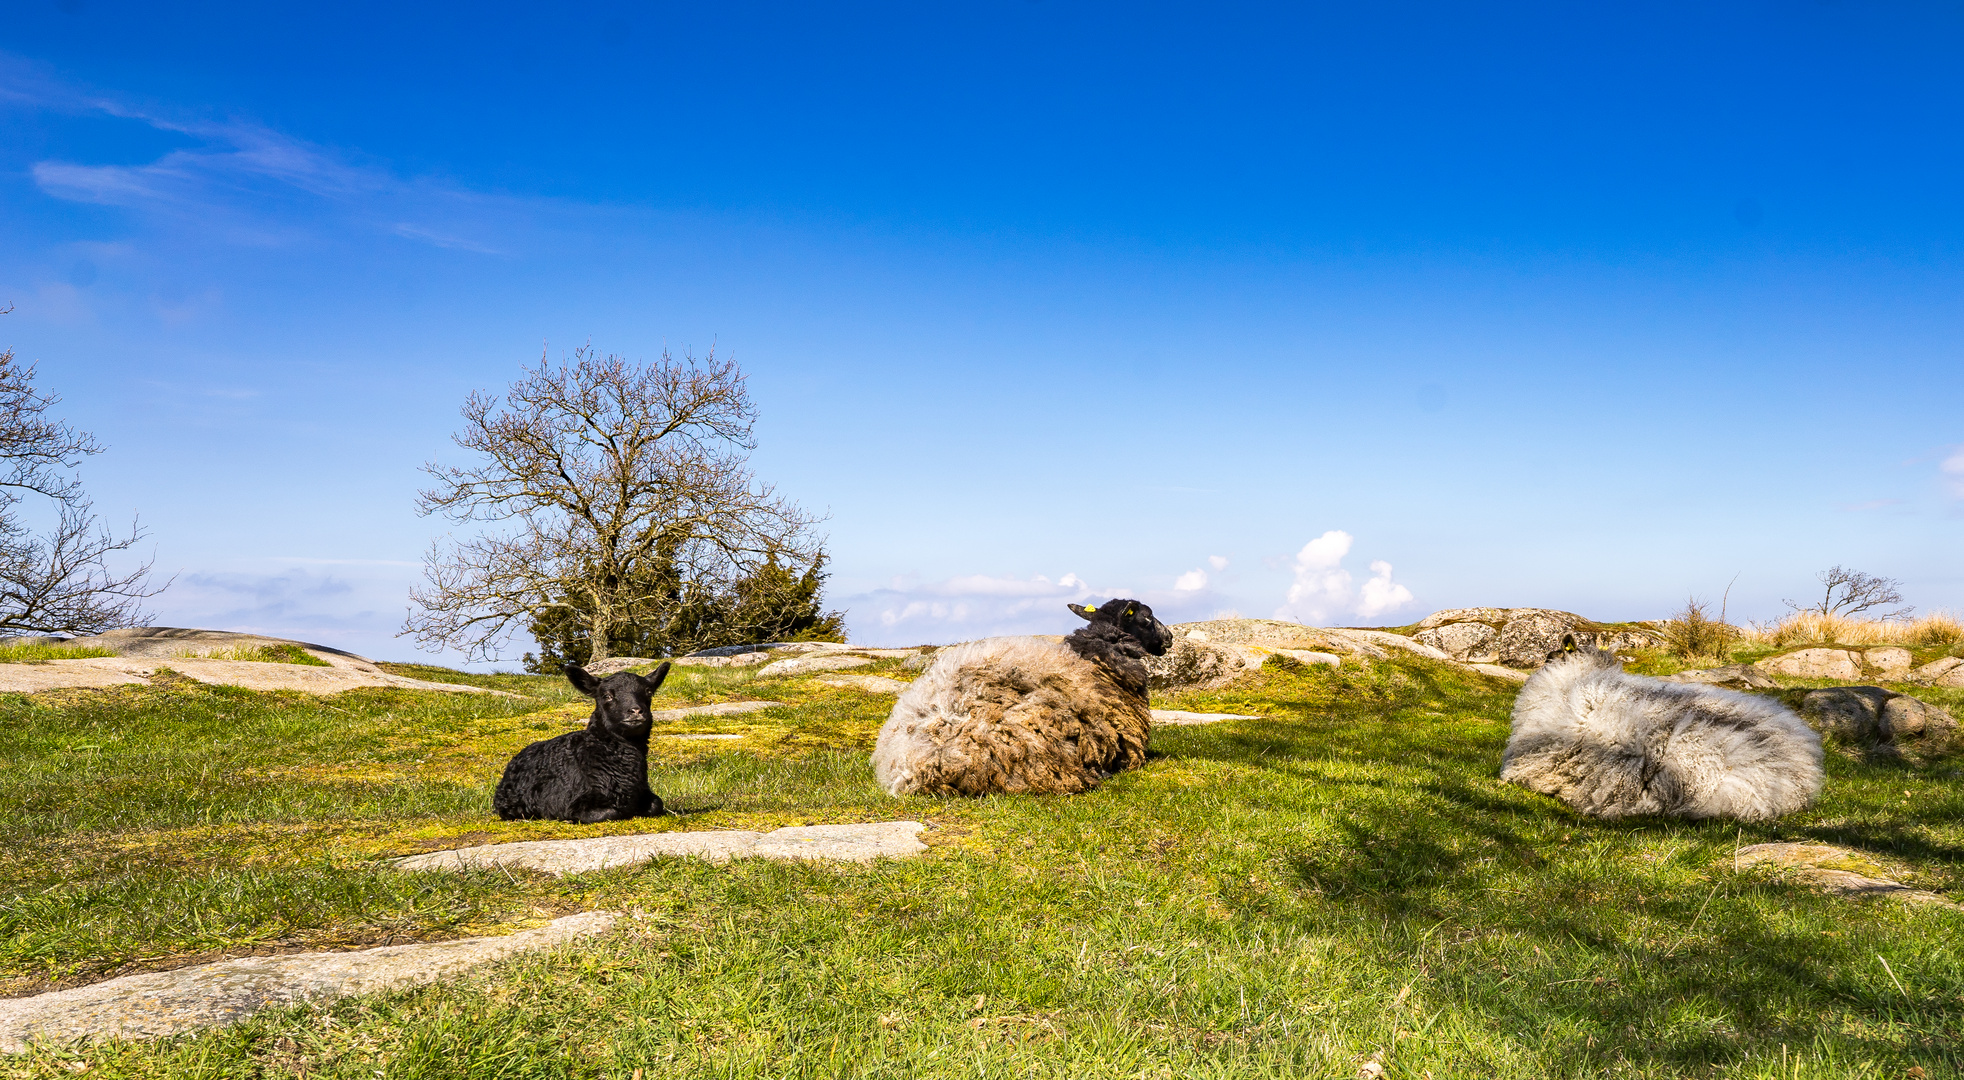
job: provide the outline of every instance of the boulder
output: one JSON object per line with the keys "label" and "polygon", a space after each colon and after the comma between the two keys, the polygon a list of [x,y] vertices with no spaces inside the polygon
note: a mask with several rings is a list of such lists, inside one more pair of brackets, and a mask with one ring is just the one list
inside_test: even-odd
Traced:
{"label": "boulder", "polygon": [[1913,671],[1908,677],[1909,681],[1952,687],[1964,687],[1964,658],[1948,656],[1940,658]]}
{"label": "boulder", "polygon": [[1419,629],[1429,629],[1459,622],[1476,622],[1497,626],[1506,622],[1508,609],[1484,607],[1459,609],[1448,609],[1433,613],[1418,623]]}
{"label": "boulder", "polygon": [[1493,646],[1499,635],[1498,631],[1486,623],[1469,621],[1452,623],[1422,630],[1415,635],[1415,640],[1431,646],[1465,662],[1491,664],[1498,658]]}
{"label": "boulder", "polygon": [[1892,680],[1902,680],[1908,675],[1913,661],[1909,649],[1899,647],[1868,648],[1864,653],[1863,658],[1868,667],[1879,677]]}
{"label": "boulder", "polygon": [[1248,646],[1178,636],[1164,655],[1145,657],[1149,688],[1166,691],[1192,688],[1210,689],[1224,685],[1246,672],[1259,667],[1268,653]]}
{"label": "boulder", "polygon": [[1759,661],[1756,666],[1764,673],[1801,678],[1820,678],[1844,680],[1854,680],[1862,677],[1862,670],[1856,654],[1847,650],[1824,648],[1809,648]]}
{"label": "boulder", "polygon": [[1910,753],[1919,757],[1934,757],[1952,753],[1959,745],[1957,721],[1945,710],[1906,695],[1875,686],[1849,686],[1810,691],[1802,699],[1801,714],[1812,726],[1850,746],[1881,754]]}
{"label": "boulder", "polygon": [[1776,689],[1778,684],[1750,664],[1736,664],[1716,668],[1686,671],[1670,676],[1662,677],[1660,681],[1711,685],[1740,690],[1759,689]]}
{"label": "boulder", "polygon": [[1575,613],[1549,609],[1525,608],[1468,608],[1439,611],[1421,621],[1414,641],[1439,650],[1455,661],[1472,664],[1502,664],[1525,669],[1540,668],[1549,653],[1561,648],[1563,637],[1573,634],[1581,647],[1616,651],[1654,647],[1661,642],[1655,634],[1639,630],[1607,628]]}

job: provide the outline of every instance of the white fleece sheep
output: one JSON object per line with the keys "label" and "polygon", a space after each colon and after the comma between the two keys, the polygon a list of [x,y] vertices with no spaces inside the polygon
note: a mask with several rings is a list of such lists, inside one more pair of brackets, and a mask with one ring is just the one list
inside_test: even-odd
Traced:
{"label": "white fleece sheep", "polygon": [[1151,724],[1143,655],[1162,655],[1172,636],[1138,601],[1113,600],[1099,609],[1071,607],[1090,623],[1062,642],[1032,636],[987,639],[941,649],[925,672],[902,692],[879,734],[873,756],[876,778],[890,794],[1069,794],[1090,790],[1112,774],[1143,764]]}
{"label": "white fleece sheep", "polygon": [[1625,673],[1612,653],[1586,650],[1558,653],[1526,682],[1517,696],[1500,778],[1556,797],[1583,814],[1610,819],[1640,815],[1767,820],[1805,808],[1818,796],[1823,783],[1821,737],[1791,712],[1768,699],[1709,686],[1670,683]]}

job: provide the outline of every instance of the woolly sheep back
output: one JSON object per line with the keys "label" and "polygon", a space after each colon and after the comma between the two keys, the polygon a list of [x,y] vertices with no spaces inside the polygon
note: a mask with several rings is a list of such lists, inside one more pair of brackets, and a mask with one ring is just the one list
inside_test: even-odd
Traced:
{"label": "woolly sheep back", "polygon": [[1749,821],[1767,820],[1803,809],[1814,801],[1823,785],[1821,737],[1790,711],[1767,699],[1714,687],[1669,683],[1624,673],[1611,654],[1577,653],[1554,658],[1527,681],[1517,696],[1500,778],[1557,798],[1583,814],[1605,818],[1656,815],[1696,819],[1726,817]]}
{"label": "woolly sheep back", "polygon": [[889,794],[1074,794],[1095,788],[1106,776],[1143,764],[1151,718],[1145,697],[1126,691],[1110,670],[1077,654],[1064,643],[1035,636],[985,639],[941,649],[928,669],[901,694],[879,735],[873,756],[876,778]]}

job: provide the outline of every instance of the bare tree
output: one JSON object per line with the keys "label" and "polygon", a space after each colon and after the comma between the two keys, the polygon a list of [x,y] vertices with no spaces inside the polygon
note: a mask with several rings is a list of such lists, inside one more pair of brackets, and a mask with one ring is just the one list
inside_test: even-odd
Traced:
{"label": "bare tree", "polygon": [[[17,363],[12,349],[0,353],[0,632],[93,634],[115,626],[144,622],[141,600],[162,591],[170,582],[150,587],[150,561],[122,574],[108,569],[108,557],[138,544],[145,534],[133,523],[129,534],[120,537],[99,526],[79,479],[72,472],[85,458],[104,451],[94,437],[48,415],[60,399],[35,390],[36,366]],[[23,505],[32,495],[43,499],[56,518],[48,532],[39,535],[22,517]]]}
{"label": "bare tree", "polygon": [[1791,600],[1784,601],[1791,610],[1830,616],[1849,616],[1879,608],[1901,605],[1875,615],[1879,619],[1903,618],[1912,613],[1915,608],[1903,604],[1900,581],[1843,568],[1838,565],[1816,576],[1826,589],[1820,601],[1804,606]]}
{"label": "bare tree", "polygon": [[747,465],[755,413],[738,366],[728,360],[663,357],[645,368],[586,346],[555,368],[544,357],[501,397],[474,391],[461,410],[466,424],[453,441],[484,459],[471,467],[424,466],[437,485],[419,495],[419,511],[465,522],[509,522],[510,530],[433,543],[426,559],[426,585],[415,590],[404,630],[426,648],[451,646],[488,660],[528,620],[554,610],[577,611],[586,623],[594,661],[607,658],[610,631],[619,621],[662,620],[689,592],[729,587],[772,556],[811,566],[821,553],[810,528],[818,521],[755,480]]}

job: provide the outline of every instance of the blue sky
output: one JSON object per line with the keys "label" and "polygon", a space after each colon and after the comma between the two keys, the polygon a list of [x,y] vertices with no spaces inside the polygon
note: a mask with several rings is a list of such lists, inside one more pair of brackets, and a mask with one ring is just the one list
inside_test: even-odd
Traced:
{"label": "blue sky", "polygon": [[891,644],[1065,628],[1063,601],[1130,593],[1183,620],[1224,611],[1346,624],[1398,624],[1447,605],[1547,605],[1605,618],[1658,617],[1733,580],[1732,615],[1767,619],[1831,563],[1901,578],[1919,607],[1964,609],[1964,272],[1963,13],[1931,4],[1255,7],[1054,4],[601,7],[342,5],[330,11],[29,0],[0,25],[0,305],[0,340],[36,362],[69,417],[111,446],[83,475],[107,517],[140,513],[174,586],[154,604],[162,623],[278,632],[402,659],[405,596],[441,523],[414,515],[419,464],[446,459],[462,398],[585,341],[633,357],[715,348],[743,363],[762,412],[757,473],[829,519],[833,604],[847,609],[854,639]]}

